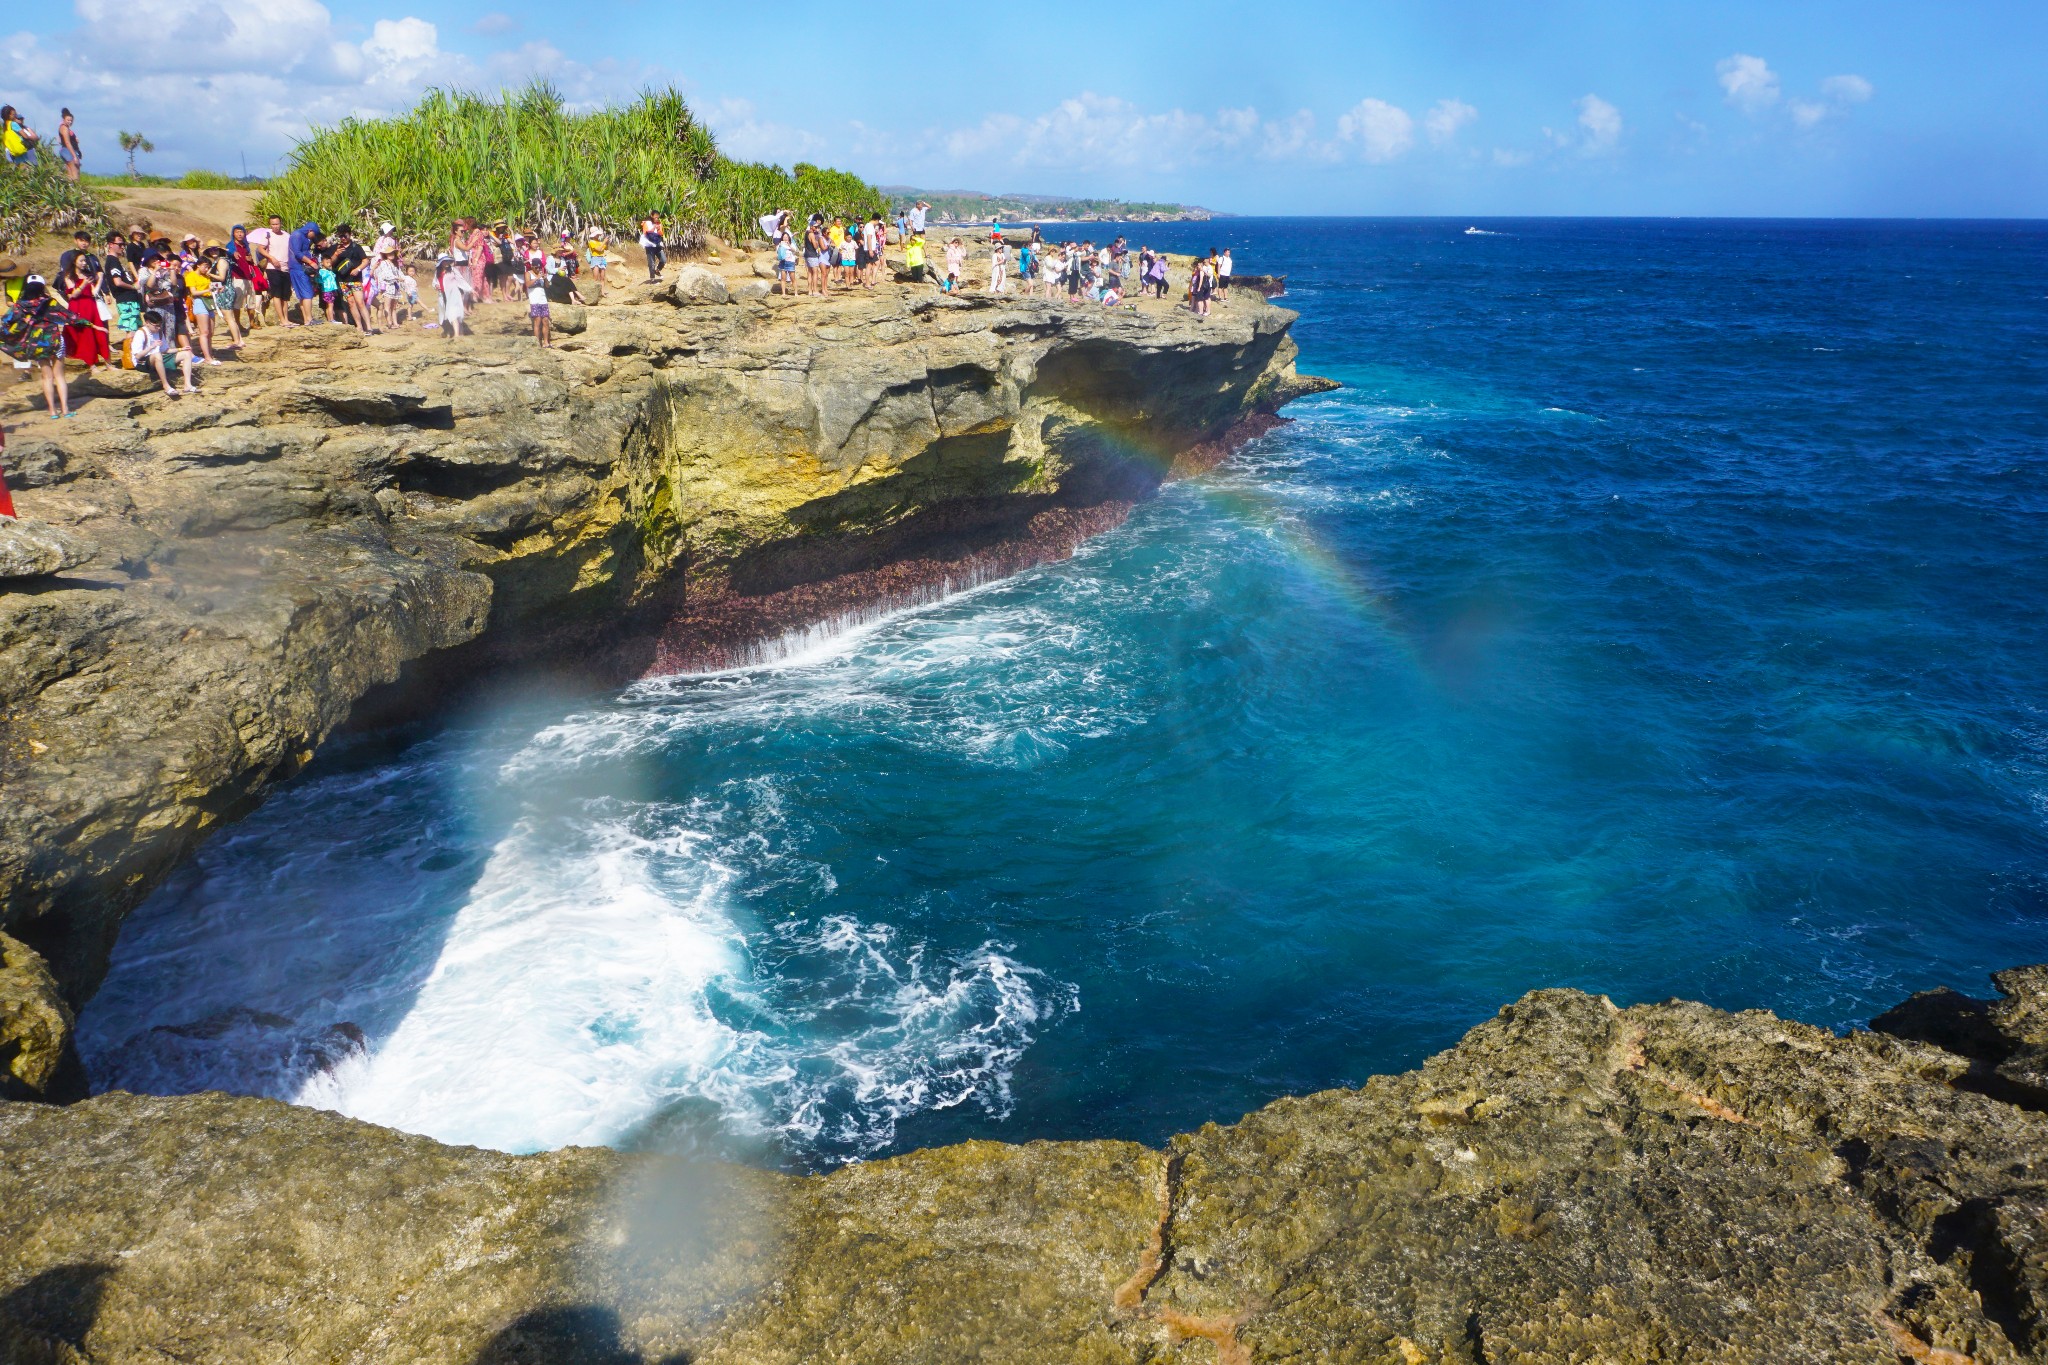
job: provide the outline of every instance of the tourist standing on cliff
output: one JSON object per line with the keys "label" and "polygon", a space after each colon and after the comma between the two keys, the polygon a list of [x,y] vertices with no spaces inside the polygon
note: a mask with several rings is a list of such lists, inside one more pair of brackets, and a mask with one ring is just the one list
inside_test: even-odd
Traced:
{"label": "tourist standing on cliff", "polygon": [[921,236],[925,234],[927,226],[927,217],[930,206],[925,201],[920,201],[911,208],[909,215],[909,230],[913,235]]}
{"label": "tourist standing on cliff", "polygon": [[313,308],[321,264],[316,253],[324,235],[319,225],[309,220],[291,233],[288,242],[290,286],[302,319],[307,325],[316,325],[323,320]]}
{"label": "tourist standing on cliff", "polygon": [[914,234],[905,242],[904,251],[906,272],[912,284],[921,284],[926,278],[926,243],[921,235]]}
{"label": "tourist standing on cliff", "polygon": [[652,211],[642,223],[639,241],[644,253],[647,265],[649,282],[659,280],[665,267],[665,238],[660,214]]}
{"label": "tourist standing on cliff", "polygon": [[829,277],[831,242],[820,213],[812,213],[807,223],[804,246],[807,281],[806,295],[830,295]]}
{"label": "tourist standing on cliff", "polygon": [[1006,241],[998,235],[992,244],[991,251],[990,280],[989,289],[991,293],[1000,294],[1007,292],[1007,273],[1009,249]]}
{"label": "tourist standing on cliff", "polygon": [[467,273],[453,258],[452,254],[444,252],[436,262],[435,285],[439,298],[440,326],[444,340],[470,334],[467,324],[468,302],[474,288]]}
{"label": "tourist standing on cliff", "polygon": [[1230,249],[1226,246],[1215,258],[1218,290],[1229,288],[1233,267]]}
{"label": "tourist standing on cliff", "polygon": [[64,333],[66,358],[84,364],[89,370],[105,362],[111,354],[107,330],[97,300],[103,281],[104,272],[99,257],[89,251],[90,237],[81,232],[82,246],[64,254],[56,279],[57,292],[68,312],[81,321],[67,326]]}
{"label": "tourist standing on cliff", "polygon": [[778,231],[774,241],[777,280],[776,288],[783,297],[790,297],[794,295],[798,249],[794,234],[785,226]]}
{"label": "tourist standing on cliff", "polygon": [[50,296],[46,282],[38,275],[29,275],[25,281],[18,301],[0,321],[0,336],[5,338],[5,353],[17,361],[27,362],[40,380],[51,421],[69,416],[68,389],[63,369],[66,330],[78,326],[97,326],[71,313]]}
{"label": "tourist standing on cliff", "polygon": [[0,106],[0,147],[10,164],[19,165],[28,163],[34,158],[39,138],[32,128],[28,127],[17,109],[10,104]]}
{"label": "tourist standing on cliff", "polygon": [[82,147],[76,132],[73,113],[67,107],[61,110],[58,137],[58,156],[67,179],[78,182],[82,167]]}
{"label": "tourist standing on cliff", "polygon": [[966,259],[966,248],[960,237],[953,237],[945,246],[946,275],[942,288],[949,293],[958,293]]}
{"label": "tourist standing on cliff", "polygon": [[287,305],[291,297],[289,239],[280,216],[271,215],[266,226],[249,232],[249,239],[263,268],[267,301],[275,310],[278,324],[292,327]]}

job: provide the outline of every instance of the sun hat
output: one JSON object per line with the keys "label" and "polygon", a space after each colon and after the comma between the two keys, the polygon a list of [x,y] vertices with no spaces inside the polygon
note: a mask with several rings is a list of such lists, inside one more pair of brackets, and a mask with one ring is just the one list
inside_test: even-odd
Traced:
{"label": "sun hat", "polygon": [[394,231],[394,227],[392,223],[388,222],[382,222],[379,227],[380,233],[389,234]]}
{"label": "sun hat", "polygon": [[39,274],[29,274],[24,281],[24,284],[46,284],[44,277]]}

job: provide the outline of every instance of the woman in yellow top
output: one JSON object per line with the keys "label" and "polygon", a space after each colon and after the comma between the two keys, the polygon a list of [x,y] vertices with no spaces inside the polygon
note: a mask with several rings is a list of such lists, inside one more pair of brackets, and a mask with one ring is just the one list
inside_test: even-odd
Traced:
{"label": "woman in yellow top", "polygon": [[924,240],[921,235],[912,235],[904,245],[904,253],[906,269],[911,281],[915,283],[923,283],[926,258],[926,252]]}
{"label": "woman in yellow top", "polygon": [[830,248],[827,257],[828,275],[835,280],[846,282],[841,264],[846,236],[845,219],[834,217],[828,229]]}
{"label": "woman in yellow top", "polygon": [[609,245],[607,233],[599,226],[592,224],[587,231],[587,250],[588,262],[594,279],[601,290],[605,283]]}

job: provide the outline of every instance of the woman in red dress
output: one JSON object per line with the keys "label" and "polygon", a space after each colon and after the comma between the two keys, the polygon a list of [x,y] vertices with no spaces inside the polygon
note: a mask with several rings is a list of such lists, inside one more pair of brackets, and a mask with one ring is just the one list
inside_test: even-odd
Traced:
{"label": "woman in red dress", "polygon": [[108,361],[112,354],[104,321],[96,296],[100,283],[97,258],[80,252],[59,275],[58,284],[64,307],[82,321],[64,328],[66,358],[84,364],[89,369]]}

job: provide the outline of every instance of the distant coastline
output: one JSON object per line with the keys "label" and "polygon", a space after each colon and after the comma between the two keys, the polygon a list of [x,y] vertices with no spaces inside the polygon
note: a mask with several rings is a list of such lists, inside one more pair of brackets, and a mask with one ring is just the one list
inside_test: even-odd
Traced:
{"label": "distant coastline", "polygon": [[994,194],[968,190],[937,191],[902,185],[884,185],[877,188],[893,202],[923,201],[929,204],[934,222],[967,225],[999,221],[1023,224],[1047,224],[1077,222],[1158,222],[1205,221],[1232,215],[1196,205],[1012,193]]}

